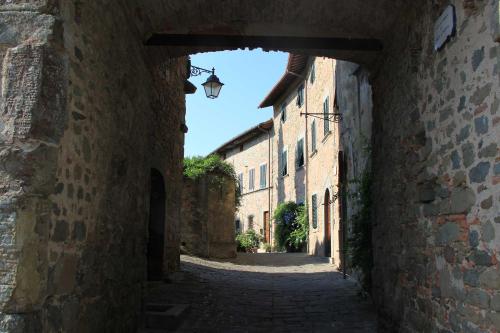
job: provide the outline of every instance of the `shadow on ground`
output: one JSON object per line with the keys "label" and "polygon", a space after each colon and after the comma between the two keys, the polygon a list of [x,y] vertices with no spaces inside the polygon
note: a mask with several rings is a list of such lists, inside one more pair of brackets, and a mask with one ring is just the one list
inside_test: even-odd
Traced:
{"label": "shadow on ground", "polygon": [[182,256],[182,271],[173,275],[171,279],[172,283],[156,283],[149,286],[146,303],[189,304],[189,310],[180,326],[175,329],[165,327],[163,331],[192,332],[337,332],[369,333],[376,332],[377,320],[372,304],[369,299],[361,297],[356,282],[350,279],[344,280],[341,273],[337,271],[323,258],[311,257],[304,254],[244,254],[232,261],[216,261],[187,256]]}
{"label": "shadow on ground", "polygon": [[323,257],[311,256],[305,253],[238,253],[238,257],[231,259],[218,260],[216,259],[210,259],[210,261],[220,262],[222,263],[226,262],[238,265],[257,266],[279,267],[311,265],[318,264],[329,264],[329,258]]}

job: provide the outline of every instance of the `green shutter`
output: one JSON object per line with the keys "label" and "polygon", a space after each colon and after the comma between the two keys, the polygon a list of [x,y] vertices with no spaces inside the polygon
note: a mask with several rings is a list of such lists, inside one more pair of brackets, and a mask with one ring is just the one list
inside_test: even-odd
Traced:
{"label": "green shutter", "polygon": [[311,204],[312,210],[312,224],[313,228],[317,229],[317,195],[315,194],[313,195],[312,196],[312,200]]}
{"label": "green shutter", "polygon": [[329,114],[328,116],[329,110],[329,101],[328,97],[327,97],[324,102],[323,106],[324,120],[324,133],[325,137],[329,132],[330,130],[329,125],[330,127],[329,118]]}

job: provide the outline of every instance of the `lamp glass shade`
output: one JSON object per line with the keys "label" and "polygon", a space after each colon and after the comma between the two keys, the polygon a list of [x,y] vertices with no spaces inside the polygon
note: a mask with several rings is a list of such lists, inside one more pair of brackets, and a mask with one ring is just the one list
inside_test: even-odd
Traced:
{"label": "lamp glass shade", "polygon": [[219,78],[214,74],[212,74],[207,80],[206,82],[202,84],[205,90],[206,96],[209,98],[213,99],[217,98],[219,94],[221,89],[224,84],[220,82]]}

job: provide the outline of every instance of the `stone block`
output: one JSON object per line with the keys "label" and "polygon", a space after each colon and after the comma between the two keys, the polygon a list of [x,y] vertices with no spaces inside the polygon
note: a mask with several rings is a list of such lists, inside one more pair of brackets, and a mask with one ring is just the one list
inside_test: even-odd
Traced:
{"label": "stone block", "polygon": [[490,301],[490,297],[488,293],[483,290],[475,288],[471,289],[467,292],[466,301],[471,304],[479,307],[483,309],[485,309],[489,308]]}
{"label": "stone block", "polygon": [[460,228],[458,224],[451,222],[449,222],[439,227],[436,237],[436,244],[440,246],[446,245],[450,243],[459,239],[460,235]]}
{"label": "stone block", "polygon": [[481,162],[478,164],[470,170],[469,175],[470,181],[473,183],[480,183],[484,182],[486,178],[489,173],[491,167],[491,163],[489,162]]}
{"label": "stone block", "polygon": [[500,312],[500,293],[496,293],[498,294],[494,294],[491,300],[491,308],[495,311]]}
{"label": "stone block", "polygon": [[496,267],[490,267],[482,273],[481,272],[480,278],[479,280],[482,287],[495,290],[500,290],[500,269]]}

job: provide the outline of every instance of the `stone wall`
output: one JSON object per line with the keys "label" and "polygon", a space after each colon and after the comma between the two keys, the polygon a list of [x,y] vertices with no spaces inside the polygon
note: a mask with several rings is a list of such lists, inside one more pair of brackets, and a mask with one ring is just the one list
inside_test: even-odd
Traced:
{"label": "stone wall", "polygon": [[10,2],[0,1],[0,49],[1,87],[0,104],[1,111],[0,156],[1,163],[0,220],[0,331],[25,332],[40,331],[40,310],[46,296],[48,269],[47,265],[48,231],[52,204],[49,197],[56,182],[58,146],[66,124],[67,61],[60,35],[61,26],[53,14],[52,1],[20,1]]}
{"label": "stone wall", "polygon": [[456,1],[451,1],[457,12],[457,34],[437,53],[433,47],[433,25],[448,1],[430,1],[409,7],[394,30],[394,41],[387,48],[373,82],[374,106],[373,146],[374,200],[374,299],[381,312],[385,329],[406,332],[477,332],[494,331],[500,327],[500,274],[498,253],[500,246],[500,227],[498,213],[500,209],[500,157],[498,147],[500,141],[499,90],[500,47],[494,40],[498,23],[498,1]]}
{"label": "stone wall", "polygon": [[[309,254],[321,256],[328,256],[335,265],[340,265],[339,250],[339,224],[337,202],[332,202],[333,195],[338,191],[337,187],[338,179],[337,157],[339,148],[338,131],[338,124],[330,121],[328,123],[329,131],[325,133],[324,120],[320,117],[307,117],[308,134],[307,147],[308,156],[306,157],[307,179],[307,192],[308,214],[310,223],[309,236]],[[334,76],[336,64],[336,60],[322,57],[315,57],[314,62],[315,80],[311,82],[311,67],[308,68],[308,74],[306,83],[307,95],[307,113],[322,113],[324,101],[328,99],[329,112],[334,114],[335,86]],[[317,195],[317,227],[312,226],[312,195]],[[325,206],[329,206],[330,212],[330,244],[327,245],[325,211]],[[315,150],[312,149],[312,126],[315,127],[316,135]],[[330,202],[325,201],[327,188],[329,193]]]}
{"label": "stone wall", "polygon": [[149,207],[150,169],[155,168],[162,172],[166,183],[167,210],[164,274],[179,267],[179,222],[182,182],[183,134],[180,128],[184,120],[184,101],[183,84],[186,77],[185,58],[170,59],[160,50],[150,50],[143,46],[143,35],[147,20],[120,3],[103,1],[65,1],[56,6],[56,1],[9,1],[0,3],[3,26],[0,35],[0,54],[3,58],[2,77],[2,211],[0,252],[2,256],[1,305],[0,331],[86,331],[90,332],[105,331],[135,332],[141,307],[142,286],[146,278],[146,253]]}
{"label": "stone wall", "polygon": [[[227,152],[225,161],[233,165],[237,175],[243,174],[243,183],[241,204],[236,213],[236,218],[240,220],[240,233],[249,230],[249,217],[253,216],[253,224],[252,228],[258,233],[264,234],[264,212],[269,212],[271,217],[274,209],[271,202],[270,171],[270,166],[275,157],[272,149],[273,129],[269,129],[269,134],[262,130],[261,134],[254,138],[244,143],[241,152],[239,147],[231,150]],[[260,185],[260,165],[267,164],[266,185],[263,189]],[[249,185],[249,171],[254,169],[254,189],[250,192]],[[271,241],[273,237],[271,232]]]}
{"label": "stone wall", "polygon": [[[340,139],[341,148],[344,158],[345,175],[342,181],[344,192],[339,201],[344,200],[344,221],[345,229],[343,237],[348,240],[352,237],[354,228],[353,218],[360,212],[361,206],[359,191],[364,176],[371,173],[371,163],[372,113],[372,90],[369,80],[369,72],[360,65],[343,61],[337,61],[336,71],[337,97],[339,111],[342,115]],[[346,258],[347,269],[350,270],[350,274],[361,280],[360,271],[353,266],[351,258]]]}
{"label": "stone wall", "polygon": [[184,184],[181,214],[182,218],[181,223],[181,245],[183,250],[187,253],[203,257],[220,258],[231,258],[236,257],[236,250],[234,217],[236,212],[235,201],[235,195],[236,185],[233,179],[214,174],[210,174],[195,180],[184,178]]}

